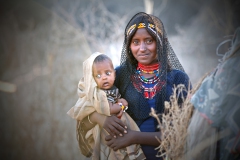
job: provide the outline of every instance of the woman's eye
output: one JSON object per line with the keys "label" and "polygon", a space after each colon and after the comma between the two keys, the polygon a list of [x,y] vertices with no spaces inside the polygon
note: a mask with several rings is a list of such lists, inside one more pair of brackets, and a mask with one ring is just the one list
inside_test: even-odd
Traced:
{"label": "woman's eye", "polygon": [[138,44],[138,41],[134,40],[132,43],[136,45]]}
{"label": "woman's eye", "polygon": [[145,41],[147,42],[145,43],[149,44],[153,42],[152,39],[149,39]]}
{"label": "woman's eye", "polygon": [[109,71],[105,73],[108,75],[111,75],[111,72]]}

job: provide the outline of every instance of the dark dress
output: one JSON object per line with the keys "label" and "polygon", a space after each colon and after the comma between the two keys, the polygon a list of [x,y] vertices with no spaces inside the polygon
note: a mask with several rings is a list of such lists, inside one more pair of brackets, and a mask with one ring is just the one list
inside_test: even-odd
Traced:
{"label": "dark dress", "polygon": [[[157,127],[157,121],[152,117],[148,114],[151,112],[151,108],[155,109],[157,113],[162,113],[164,109],[164,101],[169,101],[169,98],[172,94],[174,85],[176,86],[179,84],[184,84],[187,88],[189,84],[189,79],[186,73],[183,72],[178,70],[173,70],[169,72],[168,71],[166,85],[151,99],[146,99],[143,94],[143,91],[141,92],[135,88],[133,83],[131,81],[129,82],[124,82],[121,78],[121,68],[117,66],[116,71],[116,79],[115,84],[119,89],[120,93],[124,99],[125,98],[128,102],[128,109],[127,111],[129,114],[137,124],[142,132],[155,132],[159,131]],[[156,156],[159,151],[154,149],[157,147],[151,146],[141,145],[144,153],[147,158],[148,159],[152,160],[163,159]],[[151,87],[155,84],[144,84],[143,82],[143,85],[150,85],[147,87]],[[127,85],[123,83],[128,83]],[[122,86],[126,86],[127,87],[122,87]]]}

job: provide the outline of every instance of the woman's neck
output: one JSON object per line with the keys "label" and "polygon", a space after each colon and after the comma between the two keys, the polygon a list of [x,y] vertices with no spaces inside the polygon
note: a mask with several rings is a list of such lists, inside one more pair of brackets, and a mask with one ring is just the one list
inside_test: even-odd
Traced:
{"label": "woman's neck", "polygon": [[138,70],[142,73],[140,74],[146,78],[149,78],[154,76],[158,73],[159,69],[159,63],[157,63],[150,65],[144,65],[140,63],[138,63],[137,71]]}

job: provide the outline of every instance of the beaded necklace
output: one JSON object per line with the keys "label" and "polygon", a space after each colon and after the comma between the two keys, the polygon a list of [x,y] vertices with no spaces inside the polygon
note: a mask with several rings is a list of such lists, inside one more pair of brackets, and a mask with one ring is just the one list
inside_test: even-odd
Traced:
{"label": "beaded necklace", "polygon": [[155,76],[154,74],[154,77],[150,78],[145,78],[142,74],[140,70],[137,70],[138,76],[141,81],[146,84],[152,84],[158,81],[159,77],[158,79],[158,72]]}
{"label": "beaded necklace", "polygon": [[158,63],[153,65],[147,66],[144,65],[140,63],[138,63],[137,71],[138,70],[142,71],[141,72],[153,74],[154,72],[154,74],[158,73],[159,65]]}
{"label": "beaded necklace", "polygon": [[[159,64],[155,64],[150,66],[145,66],[139,63],[138,62],[137,72],[136,70],[139,79],[140,79],[142,83],[141,88],[143,89],[144,93],[144,97],[148,99],[152,99],[155,96],[156,92],[156,88],[159,81],[160,81],[158,76],[159,74]],[[142,73],[155,74],[153,77],[149,78],[145,78]],[[153,87],[148,87],[148,85],[150,85]],[[150,84],[154,84],[153,86]]]}

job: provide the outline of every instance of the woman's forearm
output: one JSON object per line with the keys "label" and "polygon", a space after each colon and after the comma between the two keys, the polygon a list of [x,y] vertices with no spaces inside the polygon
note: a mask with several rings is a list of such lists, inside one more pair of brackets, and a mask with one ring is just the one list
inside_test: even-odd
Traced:
{"label": "woman's forearm", "polygon": [[115,151],[119,149],[124,148],[131,145],[135,144],[146,145],[152,146],[156,146],[156,147],[160,145],[160,142],[157,140],[160,139],[160,132],[142,132],[138,131],[128,130],[128,133],[126,134],[122,137],[113,138],[112,136],[106,136],[105,140],[107,141],[107,145],[113,149]]}
{"label": "woman's forearm", "polygon": [[134,132],[133,135],[132,144],[150,145],[151,146],[159,146],[159,141],[157,140],[160,140],[161,134],[160,132],[148,132],[132,131]]}
{"label": "woman's forearm", "polygon": [[89,121],[93,123],[94,125],[98,124],[102,127],[106,118],[107,117],[103,115],[96,112],[93,112],[93,113],[89,115]]}
{"label": "woman's forearm", "polygon": [[82,121],[82,122],[84,125],[84,130],[88,131],[89,130],[93,128],[96,124],[95,118],[91,115],[95,114],[95,112],[93,112],[93,113],[85,117]]}
{"label": "woman's forearm", "polygon": [[[88,128],[92,129],[91,128],[95,125],[98,124],[100,127],[105,129],[108,133],[114,137],[116,137],[118,135],[124,135],[122,134],[127,133],[126,128],[126,127],[122,121],[118,118],[115,116],[106,116],[97,112],[93,112],[93,113],[89,115],[90,116],[85,118],[85,119],[85,121],[87,121]],[[90,118],[88,119],[86,119],[86,118]]]}
{"label": "woman's forearm", "polygon": [[104,123],[104,121],[106,117],[106,116],[103,115],[96,112],[94,112],[84,118],[82,121],[82,122],[84,125],[84,130],[88,131],[89,130],[93,128],[94,126],[98,124],[99,125],[102,127]]}

